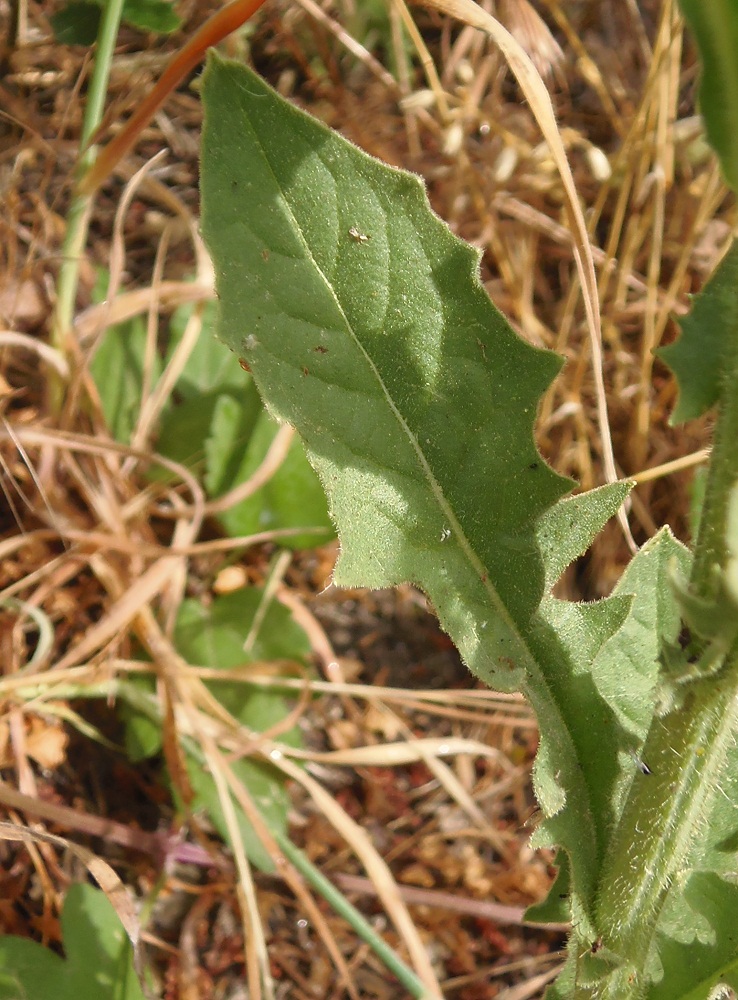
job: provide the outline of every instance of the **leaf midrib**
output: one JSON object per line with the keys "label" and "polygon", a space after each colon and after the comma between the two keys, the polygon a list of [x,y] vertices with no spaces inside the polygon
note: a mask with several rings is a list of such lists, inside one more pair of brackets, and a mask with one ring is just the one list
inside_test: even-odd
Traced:
{"label": "leaf midrib", "polygon": [[[588,786],[575,766],[576,756],[576,744],[545,675],[521,630],[510,614],[497,589],[492,583],[486,567],[469,541],[433,472],[421,446],[393,399],[376,365],[349,321],[343,306],[327,276],[316,260],[292,209],[281,182],[277,177],[264,147],[247,114],[245,121],[266,166],[308,260],[322,281],[339,312],[345,329],[367,364],[393,416],[414,453],[423,477],[451,531],[453,538],[488,596],[493,611],[497,613],[515,641],[524,676],[538,678],[534,685],[528,678],[524,686],[538,688],[539,698],[545,691],[547,703],[559,721],[559,732],[564,734],[569,748],[570,772],[578,784],[578,793],[573,796],[585,808],[590,826],[594,825],[594,816]],[[593,861],[599,865],[595,839],[592,839]],[[572,807],[569,797],[575,790],[569,788],[564,809]],[[418,584],[427,588],[427,582],[417,580]],[[330,174],[330,167],[320,160]],[[388,240],[388,255],[391,250]]]}

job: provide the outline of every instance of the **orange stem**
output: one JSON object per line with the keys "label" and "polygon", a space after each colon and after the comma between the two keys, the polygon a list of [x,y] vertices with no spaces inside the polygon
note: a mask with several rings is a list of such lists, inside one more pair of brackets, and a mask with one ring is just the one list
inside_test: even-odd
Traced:
{"label": "orange stem", "polygon": [[266,0],[235,0],[209,18],[172,58],[154,87],[139,106],[120,133],[101,151],[93,166],[80,183],[80,194],[90,195],[102,184],[122,157],[133,147],[140,133],[148,124],[171,92],[191,70],[199,64],[208,48],[218,43],[248,20],[262,5]]}

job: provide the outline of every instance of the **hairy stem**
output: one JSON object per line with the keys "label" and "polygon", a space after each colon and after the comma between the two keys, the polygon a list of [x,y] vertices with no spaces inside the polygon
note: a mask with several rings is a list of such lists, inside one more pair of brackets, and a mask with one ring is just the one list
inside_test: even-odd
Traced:
{"label": "hairy stem", "polygon": [[[695,552],[691,582],[694,595],[711,602],[717,597],[720,586],[720,570],[725,570],[728,562],[727,523],[730,494],[738,479],[738,367],[738,325],[725,330],[725,351],[723,367],[724,374],[705,497]],[[734,291],[738,297],[738,287]]]}
{"label": "hairy stem", "polygon": [[[689,684],[677,707],[663,717],[655,716],[642,753],[652,773],[636,774],[621,819],[612,835],[598,895],[598,925],[603,931],[603,944],[624,961],[597,996],[633,1000],[646,995],[646,969],[657,923],[671,886],[689,875],[691,850],[700,836],[714,796],[718,794],[721,774],[738,730],[738,644],[733,642],[714,672]],[[736,610],[724,593],[725,573],[732,559],[727,527],[730,499],[738,476],[738,325],[725,330],[724,371],[705,500],[690,581],[690,592],[713,616],[736,617]]]}
{"label": "hairy stem", "polygon": [[684,705],[662,718],[655,719],[642,754],[652,773],[636,774],[624,813],[609,845],[608,858],[598,902],[598,926],[604,929],[603,943],[627,962],[618,974],[627,978],[629,993],[611,989],[604,996],[638,998],[645,987],[644,973],[658,918],[671,885],[689,870],[689,852],[701,833],[712,797],[718,794],[721,774],[738,725],[738,649],[734,649],[720,677],[692,684]]}

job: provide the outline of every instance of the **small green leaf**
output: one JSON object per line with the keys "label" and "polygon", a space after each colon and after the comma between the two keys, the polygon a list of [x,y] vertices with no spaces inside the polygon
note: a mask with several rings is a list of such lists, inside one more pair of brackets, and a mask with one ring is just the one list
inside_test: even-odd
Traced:
{"label": "small green leaf", "polygon": [[61,920],[66,960],[35,942],[14,936],[0,937],[0,1000],[81,1000],[144,1000],[144,995],[133,967],[133,950],[129,939],[112,906],[103,892],[86,884],[75,884],[68,890],[64,903]]}
{"label": "small green leaf", "polygon": [[[161,722],[132,707],[126,700],[120,700],[116,708],[124,726],[124,736],[126,753],[130,761],[134,763],[151,758],[160,752],[162,745],[162,727]],[[138,677],[134,675],[126,682],[130,687],[142,690],[153,695],[155,690],[155,681],[148,677]]]}
{"label": "small green leaf", "polygon": [[[177,394],[184,402],[217,392],[239,393],[251,383],[251,375],[240,366],[237,356],[223,343],[214,336],[217,319],[216,302],[208,301],[202,306],[201,332],[189,354],[184,368],[177,382]],[[189,304],[180,307],[173,313],[170,322],[170,341],[166,357],[171,357],[181,341],[194,307]]]}
{"label": "small green leaf", "polygon": [[738,191],[738,61],[735,56],[738,51],[738,5],[735,0],[679,0],[686,19],[696,38],[700,51],[702,66],[702,75],[699,98],[700,109],[705,120],[709,141],[719,156],[725,177],[732,188]]}
{"label": "small green leaf", "polygon": [[[280,539],[280,544],[293,548],[306,548],[325,543],[334,537],[335,532],[327,511],[325,494],[316,474],[307,460],[302,442],[296,438],[280,466],[266,484],[249,497],[220,514],[218,519],[228,534],[238,536],[276,529],[303,529],[305,533]],[[221,397],[214,413],[206,449],[207,471],[206,484],[211,495],[219,496],[243,483],[254,473],[265,457],[279,426],[263,409],[259,412],[247,442],[239,438],[241,407],[233,397]]]}
{"label": "small green leaf", "polygon": [[[107,328],[90,365],[90,370],[101,398],[104,413],[110,432],[118,442],[128,444],[139,417],[141,408],[145,350],[147,337],[145,325],[141,319],[137,317],[124,323]],[[161,369],[160,359],[154,358],[152,375],[154,380],[159,376]]]}
{"label": "small green leaf", "polygon": [[[175,643],[179,652],[191,663],[223,669],[239,666],[252,660],[305,659],[309,653],[309,643],[305,634],[284,606],[272,599],[264,614],[261,606],[266,597],[262,590],[249,588],[216,598],[208,607],[194,600],[182,602],[175,631]],[[289,707],[282,695],[238,682],[224,681],[208,681],[207,686],[229,712],[251,731],[262,732],[284,719]],[[245,785],[270,829],[286,833],[289,800],[279,771],[260,761],[242,759],[232,765],[233,773]],[[194,756],[188,754],[188,770],[192,787],[196,794],[195,807],[205,808],[222,837],[231,842],[216,785],[212,777]],[[235,799],[234,806],[247,855],[256,866],[267,872],[273,871],[273,863]],[[248,653],[244,652],[244,639],[250,633],[257,614],[263,614],[261,622]],[[295,745],[299,742],[299,733],[293,730],[280,736],[280,741]]]}
{"label": "small green leaf", "polygon": [[[215,318],[211,302],[203,313],[203,330],[176,385],[173,401],[162,418],[157,448],[165,456],[186,465],[201,477],[210,497],[219,497],[245,482],[257,468],[267,453],[277,431],[277,425],[265,412],[250,375],[242,369],[232,351],[210,334]],[[267,483],[245,500],[233,506],[219,516],[220,523],[231,536],[247,535],[267,530],[304,529],[305,533],[281,539],[281,545],[302,548],[324,543],[333,537],[334,530],[327,512],[325,494],[315,473],[307,461],[301,441],[295,440],[284,461]],[[169,354],[177,347],[192,306],[178,311],[172,321],[173,338]],[[167,474],[159,471],[157,479]]]}
{"label": "small green leaf", "polygon": [[[257,421],[262,405],[250,375],[241,368],[233,352],[213,336],[215,317],[214,303],[209,302],[203,307],[201,332],[188,356],[171,398],[162,416],[157,439],[157,450],[165,456],[184,465],[207,481],[206,445],[212,433],[213,422],[222,397],[228,401],[233,412],[228,429],[228,444],[222,447],[229,469],[237,464]],[[193,310],[191,304],[180,308],[173,314],[170,324],[171,339],[167,353],[167,361],[172,357],[180,342]],[[163,470],[156,470],[157,479],[170,476]]]}
{"label": "small green leaf", "polygon": [[310,644],[302,628],[296,623],[288,610],[278,601],[272,600],[250,645],[248,654],[244,652],[244,643],[264,599],[264,591],[259,588],[247,588],[217,597],[207,606],[195,600],[187,600],[182,603],[175,628],[175,641],[178,652],[190,662],[206,666],[226,668],[237,666],[252,660],[291,659],[301,661],[309,656]]}
{"label": "small green leaf", "polygon": [[70,2],[50,16],[50,22],[56,41],[61,44],[90,46],[94,44],[97,38],[100,16],[100,7],[94,2]]}
{"label": "small green leaf", "polygon": [[554,862],[554,866],[557,870],[556,878],[544,900],[527,908],[525,912],[525,920],[538,923],[566,923],[570,918],[571,912],[569,900],[570,896],[570,871],[568,855],[563,851],[559,851]]}
{"label": "small green leaf", "polygon": [[[61,43],[90,46],[97,40],[101,11],[108,0],[73,0],[52,15],[50,19],[56,41]],[[169,33],[177,29],[182,23],[175,11],[172,3],[165,0],[125,0],[121,19],[126,23],[141,30],[159,33]]]}
{"label": "small green leaf", "polygon": [[[290,804],[283,777],[277,769],[259,761],[244,759],[230,763],[230,767],[234,775],[245,787],[270,831],[287,834],[287,814]],[[224,841],[233,847],[232,841],[215,781],[199,760],[191,755],[187,755],[187,768],[190,781],[195,796],[192,806],[204,810]],[[247,857],[262,872],[271,873],[275,871],[274,863],[235,798],[233,802],[240,834]]]}
{"label": "small green leaf", "polygon": [[620,774],[617,750],[623,733],[611,708],[599,693],[590,673],[590,665],[622,627],[632,608],[632,597],[621,596],[589,604],[579,604],[547,598],[543,601],[529,640],[546,676],[547,686],[526,691],[539,720],[541,738],[533,773],[534,788],[545,817],[534,832],[532,846],[559,846],[569,853],[571,877],[570,906],[579,908],[578,930],[584,934],[593,910],[599,871],[606,846],[607,826],[612,814],[611,794]]}
{"label": "small green leaf", "polygon": [[[678,894],[678,911],[667,912],[669,937],[662,936],[659,949],[662,972],[660,979],[648,992],[648,1000],[706,1000],[717,985],[724,984],[738,991],[738,938],[733,917],[738,910],[738,887],[709,873],[697,873],[692,875],[683,893]],[[701,924],[709,928],[697,938],[696,930]]]}
{"label": "small green leaf", "polygon": [[632,595],[633,605],[623,629],[612,642],[607,644],[592,664],[592,675],[597,688],[614,711],[623,729],[633,737],[630,747],[637,747],[645,737],[652,720],[660,671],[660,654],[665,644],[676,642],[681,626],[679,607],[671,592],[670,581],[675,570],[686,577],[689,572],[691,557],[687,550],[666,527],[647,542],[630,562],[613,592],[613,596]]}
{"label": "small green leaf", "polygon": [[[125,0],[123,11],[123,20],[127,23],[142,30],[158,33],[169,33],[178,29],[182,22],[180,17],[176,14],[172,0]],[[109,0],[97,0],[104,3]]]}
{"label": "small green leaf", "polygon": [[0,1000],[19,1000],[27,997],[31,1000],[44,997],[57,996],[64,998],[65,984],[69,977],[64,960],[53,952],[30,940],[14,936],[2,936],[0,940],[0,971],[2,975],[0,982]]}
{"label": "small green leaf", "polygon": [[632,488],[631,483],[615,483],[561,500],[542,515],[536,526],[536,536],[543,559],[545,571],[545,590],[549,591],[567,567],[587,550],[604,526],[617,512]]}
{"label": "small green leaf", "polygon": [[[205,443],[210,432],[214,411],[221,396],[219,392],[169,405],[162,414],[156,440],[156,449],[159,454],[186,467],[201,481],[205,472]],[[150,477],[157,481],[171,482],[173,474],[163,466],[157,465],[151,468]]]}
{"label": "small green leaf", "polygon": [[738,243],[734,243],[702,291],[695,297],[691,312],[680,321],[682,334],[674,343],[657,350],[656,354],[672,369],[678,381],[679,397],[670,422],[675,424],[700,417],[717,403],[722,383],[725,377],[726,344],[738,336]]}
{"label": "small green leaf", "polygon": [[707,470],[704,466],[696,469],[689,487],[689,506],[688,519],[690,539],[693,545],[698,537],[700,525],[705,499],[707,483]]}
{"label": "small green leaf", "polygon": [[[175,643],[178,650],[189,662],[209,667],[225,669],[256,660],[281,660],[305,661],[310,651],[306,635],[282,604],[274,600],[270,602],[248,652],[244,652],[244,640],[250,633],[265,596],[261,588],[248,588],[218,597],[208,606],[193,600],[186,600],[181,605],[175,630]],[[282,720],[287,713],[288,707],[282,695],[240,682],[222,681],[208,681],[207,686],[229,712],[247,727],[262,731]],[[280,738],[290,741],[289,734]]]}

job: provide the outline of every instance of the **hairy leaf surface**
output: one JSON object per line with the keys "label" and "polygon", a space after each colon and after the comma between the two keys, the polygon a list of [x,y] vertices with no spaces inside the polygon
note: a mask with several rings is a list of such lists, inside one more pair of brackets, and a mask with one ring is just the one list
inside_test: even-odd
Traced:
{"label": "hairy leaf surface", "polygon": [[487,679],[508,688],[519,637],[543,595],[544,571],[535,536],[535,520],[568,489],[568,481],[554,474],[537,453],[531,434],[538,400],[561,364],[556,355],[533,348],[516,336],[485,294],[477,278],[478,253],[454,237],[430,209],[421,182],[409,174],[388,169],[282,101],[253,73],[213,58],[206,73],[203,185],[203,229],[214,259],[222,312],[221,337],[247,360],[271,411],[297,426],[323,482],[343,544],[335,578],[340,584],[384,587],[410,580],[426,590],[469,665]]}
{"label": "hairy leaf surface", "polygon": [[631,483],[614,483],[562,500],[543,514],[536,525],[536,535],[544,563],[545,575],[545,591],[549,590],[557,581],[564,570],[577,558],[585,553],[596,536],[610,518],[614,517],[630,491]]}
{"label": "hairy leaf surface", "polygon": [[728,349],[728,339],[738,337],[738,243],[734,243],[731,249],[721,262],[701,293],[695,297],[692,310],[680,322],[682,332],[678,340],[656,352],[661,359],[671,367],[678,380],[679,398],[670,422],[677,424],[701,416],[717,403],[722,382],[726,376],[724,360]]}

